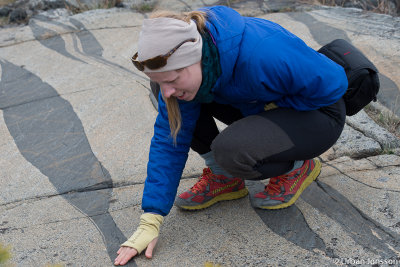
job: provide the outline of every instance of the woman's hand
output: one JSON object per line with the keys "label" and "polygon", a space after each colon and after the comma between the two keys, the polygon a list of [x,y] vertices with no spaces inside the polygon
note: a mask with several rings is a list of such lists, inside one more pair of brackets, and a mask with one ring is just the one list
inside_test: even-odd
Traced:
{"label": "woman's hand", "polygon": [[146,249],[145,254],[147,258],[151,258],[153,254],[153,250],[156,244],[158,239],[159,231],[161,225],[163,221],[163,216],[157,214],[149,213],[144,213],[140,218],[140,223],[138,228],[132,236],[124,243],[121,246],[117,253],[118,255],[114,263],[116,265],[124,265],[132,258]]}
{"label": "woman's hand", "polygon": [[[136,249],[129,247],[122,247],[117,251],[118,256],[115,260],[114,265],[124,265],[132,258],[138,254]],[[147,247],[145,254],[146,257],[150,259],[151,257],[152,259],[153,251],[154,247],[155,247],[158,240],[158,238],[155,238],[155,239],[151,241]]]}

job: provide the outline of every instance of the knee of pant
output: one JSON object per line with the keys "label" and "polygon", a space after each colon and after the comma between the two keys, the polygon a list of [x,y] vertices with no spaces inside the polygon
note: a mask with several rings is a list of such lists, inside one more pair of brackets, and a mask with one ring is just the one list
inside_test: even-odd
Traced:
{"label": "knee of pant", "polygon": [[218,165],[224,169],[229,172],[233,171],[237,168],[235,167],[237,160],[236,162],[235,157],[236,159],[238,154],[237,147],[228,140],[224,139],[219,136],[217,136],[212,143],[211,147],[212,153],[213,151],[214,158]]}
{"label": "knee of pant", "polygon": [[226,171],[235,177],[239,177],[245,179],[253,179],[262,175],[256,170],[253,167],[256,163],[255,159],[250,156],[247,152],[248,152],[241,144],[232,140],[228,142],[222,138],[223,139],[217,137],[213,142],[211,146],[211,150],[213,151],[214,158],[218,165]]}

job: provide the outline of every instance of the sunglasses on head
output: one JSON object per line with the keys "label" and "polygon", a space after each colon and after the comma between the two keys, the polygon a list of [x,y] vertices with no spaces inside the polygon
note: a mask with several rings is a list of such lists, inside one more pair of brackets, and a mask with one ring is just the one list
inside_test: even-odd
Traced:
{"label": "sunglasses on head", "polygon": [[138,70],[143,71],[145,67],[145,66],[150,69],[152,70],[157,69],[164,67],[167,63],[167,59],[181,46],[185,43],[188,42],[195,42],[196,40],[195,38],[191,38],[186,40],[185,40],[180,43],[166,54],[157,56],[143,61],[138,61],[137,59],[138,55],[137,51],[132,57],[131,60],[133,64]]}

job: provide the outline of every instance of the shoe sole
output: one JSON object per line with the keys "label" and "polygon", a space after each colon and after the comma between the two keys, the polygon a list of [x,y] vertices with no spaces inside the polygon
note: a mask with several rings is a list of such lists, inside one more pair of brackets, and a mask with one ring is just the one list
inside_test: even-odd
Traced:
{"label": "shoe sole", "polygon": [[261,206],[257,208],[273,210],[274,209],[280,209],[288,207],[292,205],[298,199],[301,194],[319,175],[321,171],[321,162],[318,160],[314,160],[315,162],[315,166],[311,173],[310,174],[305,180],[296,193],[289,201],[289,202],[284,203],[274,206]]}
{"label": "shoe sole", "polygon": [[187,210],[199,210],[207,208],[214,204],[216,204],[218,202],[228,200],[233,200],[245,197],[248,193],[248,192],[247,188],[246,188],[241,189],[241,190],[224,194],[217,196],[207,202],[204,203],[199,205],[193,206],[179,206],[179,208]]}

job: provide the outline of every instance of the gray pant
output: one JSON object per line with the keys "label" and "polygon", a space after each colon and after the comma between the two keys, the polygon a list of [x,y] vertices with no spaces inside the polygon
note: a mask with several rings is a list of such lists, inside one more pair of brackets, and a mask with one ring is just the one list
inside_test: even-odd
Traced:
{"label": "gray pant", "polygon": [[213,139],[211,149],[218,164],[234,176],[246,179],[265,179],[283,174],[292,168],[294,160],[305,160],[319,156],[331,147],[338,139],[343,129],[345,121],[345,107],[344,102],[341,98],[337,103],[317,110],[309,111],[301,111],[285,108],[278,108],[240,119],[230,125]]}

